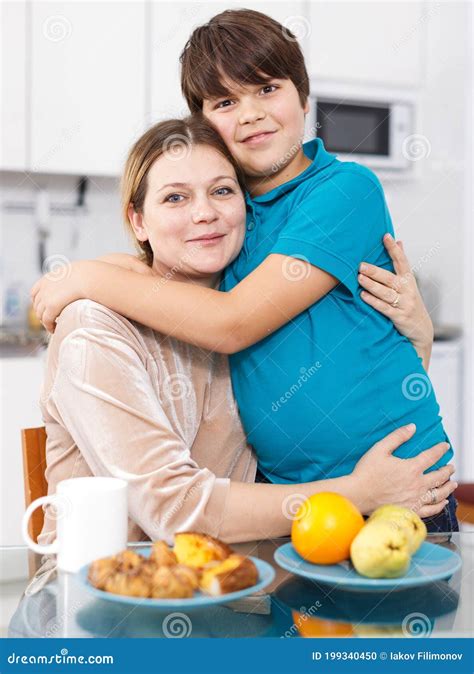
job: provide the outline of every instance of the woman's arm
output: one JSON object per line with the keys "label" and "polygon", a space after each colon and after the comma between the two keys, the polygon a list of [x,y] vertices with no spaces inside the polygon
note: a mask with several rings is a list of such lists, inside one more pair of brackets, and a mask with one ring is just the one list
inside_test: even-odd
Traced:
{"label": "woman's arm", "polygon": [[[392,320],[397,330],[411,341],[422,361],[424,368],[428,371],[431,354],[434,333],[431,318],[424,304],[401,241],[396,242],[389,234],[384,237],[385,246],[393,262],[396,273],[392,273],[376,266],[364,263],[364,267],[360,272],[358,279],[361,286],[365,289],[361,294],[362,299],[374,308]],[[399,296],[395,306],[391,303]]]}
{"label": "woman's arm", "polygon": [[302,311],[320,299],[339,283],[335,277],[303,260],[279,254],[271,254],[250,274],[228,293],[196,285],[139,274],[99,261],[81,261],[72,264],[68,274],[63,280],[51,279],[46,275],[31,289],[36,313],[48,330],[53,331],[55,319],[67,304],[77,299],[89,298],[131,319],[176,338],[203,348],[223,353],[235,353],[259,341],[290,321]]}

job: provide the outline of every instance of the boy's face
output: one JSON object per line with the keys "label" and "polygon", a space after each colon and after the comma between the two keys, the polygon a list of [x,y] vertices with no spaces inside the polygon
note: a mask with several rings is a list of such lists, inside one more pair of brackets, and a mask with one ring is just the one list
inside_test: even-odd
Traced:
{"label": "boy's face", "polygon": [[225,85],[231,94],[225,98],[203,100],[203,114],[215,127],[223,138],[232,154],[242,166],[247,176],[254,182],[274,174],[282,169],[298,155],[304,134],[304,118],[309,109],[308,102],[302,107],[298,92],[292,81],[288,79],[271,79],[267,85],[254,84],[244,85],[225,81]]}

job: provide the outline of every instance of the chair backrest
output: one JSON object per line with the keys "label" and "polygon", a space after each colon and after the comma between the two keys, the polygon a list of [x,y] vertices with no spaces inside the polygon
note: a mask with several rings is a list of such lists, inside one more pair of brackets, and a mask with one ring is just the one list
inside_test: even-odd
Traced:
{"label": "chair backrest", "polygon": [[[42,427],[22,429],[21,433],[22,441],[23,465],[25,500],[25,507],[27,507],[36,499],[47,494],[48,486],[45,476],[46,464],[46,431],[44,426]],[[43,527],[44,519],[44,514],[41,507],[35,510],[29,522],[29,532],[32,539],[36,541]]]}

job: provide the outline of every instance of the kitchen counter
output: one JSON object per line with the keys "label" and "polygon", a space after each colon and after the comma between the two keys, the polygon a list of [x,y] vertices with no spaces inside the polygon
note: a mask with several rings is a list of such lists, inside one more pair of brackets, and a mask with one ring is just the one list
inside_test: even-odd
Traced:
{"label": "kitchen counter", "polygon": [[[461,569],[450,579],[415,588],[375,592],[348,591],[299,578],[277,566],[273,559],[275,550],[290,539],[263,540],[233,546],[237,552],[258,557],[272,564],[277,572],[271,585],[260,593],[230,604],[192,610],[178,614],[186,616],[186,623],[192,627],[192,637],[296,637],[300,636],[379,637],[472,637],[474,633],[474,532],[453,533],[449,543],[446,536],[428,536],[431,542],[450,547],[461,555],[463,562]],[[104,637],[117,638],[164,637],[163,624],[170,611],[128,606],[97,599],[87,593],[74,574],[54,573],[51,577],[44,576],[45,585],[29,596],[22,595],[29,581],[18,582],[18,578],[2,583],[3,594],[11,588],[11,598],[19,603],[8,625],[8,637]],[[26,566],[28,555],[35,556],[22,547],[0,549],[2,570],[8,568],[10,559]],[[423,634],[410,633],[410,616],[419,616],[413,629],[423,629]],[[147,544],[132,544],[134,550]]]}

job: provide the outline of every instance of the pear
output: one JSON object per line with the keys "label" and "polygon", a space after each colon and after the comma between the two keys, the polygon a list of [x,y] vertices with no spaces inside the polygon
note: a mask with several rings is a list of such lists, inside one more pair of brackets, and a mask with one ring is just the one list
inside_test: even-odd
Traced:
{"label": "pear", "polygon": [[351,560],[358,573],[370,578],[395,578],[401,576],[408,570],[411,559],[407,535],[403,529],[386,520],[377,518],[367,524],[361,529],[352,542],[351,547]]}
{"label": "pear", "polygon": [[384,505],[375,510],[370,517],[368,522],[372,522],[376,519],[381,518],[391,521],[403,529],[407,534],[410,554],[414,554],[418,549],[427,536],[427,529],[425,524],[421,518],[411,509],[396,505]]}

